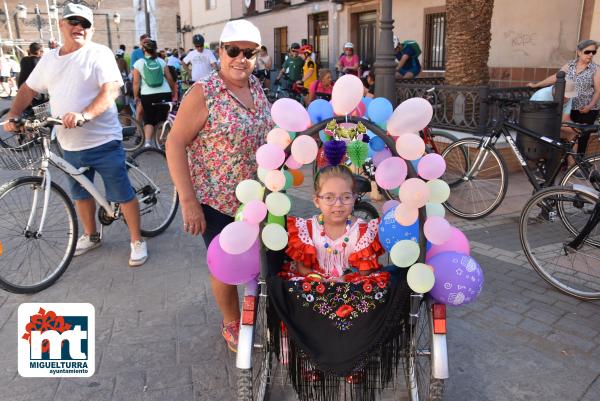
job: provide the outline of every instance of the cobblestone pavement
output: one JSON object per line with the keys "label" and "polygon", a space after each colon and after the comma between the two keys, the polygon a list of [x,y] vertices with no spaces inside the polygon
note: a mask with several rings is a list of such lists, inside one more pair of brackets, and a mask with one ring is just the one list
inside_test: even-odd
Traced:
{"label": "cobblestone pavement", "polygon": [[[180,216],[163,235],[148,240],[150,259],[143,267],[136,269],[127,268],[128,250],[126,228],[119,222],[107,228],[103,247],[75,259],[65,274],[55,285],[41,293],[27,296],[0,292],[0,401],[134,401],[139,400],[186,401],[233,400],[236,373],[233,356],[226,348],[219,332],[219,315],[209,289],[204,247],[201,240],[182,234]],[[476,304],[448,310],[450,372],[445,399],[451,401],[595,401],[600,399],[600,304],[580,301],[562,294],[545,284],[525,261],[517,240],[517,215],[530,191],[521,176],[512,176],[509,194],[502,208],[486,219],[472,222],[450,218],[451,222],[464,230],[471,241],[472,252],[485,271],[485,288]],[[91,302],[96,308],[96,375],[85,379],[23,379],[17,373],[17,308],[21,302]],[[313,212],[307,183],[302,188],[291,191],[296,214],[305,216]],[[296,399],[290,387],[277,381],[271,400],[283,401]],[[397,395],[385,394],[384,400],[405,400],[404,391]]]}

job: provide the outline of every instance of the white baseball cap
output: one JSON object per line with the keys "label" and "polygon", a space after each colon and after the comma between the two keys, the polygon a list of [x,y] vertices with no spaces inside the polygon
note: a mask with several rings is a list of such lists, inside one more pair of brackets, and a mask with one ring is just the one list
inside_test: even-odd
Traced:
{"label": "white baseball cap", "polygon": [[353,49],[354,47],[352,42],[347,42],[344,46],[345,50],[346,48]]}
{"label": "white baseball cap", "polygon": [[68,3],[64,6],[63,13],[63,19],[65,19],[74,16],[78,16],[83,18],[90,22],[93,26],[93,11],[89,8],[81,4],[73,3]]}
{"label": "white baseball cap", "polygon": [[220,37],[220,42],[222,43],[240,41],[247,41],[255,43],[259,46],[262,44],[260,31],[254,24],[247,20],[240,19],[227,22],[224,27]]}

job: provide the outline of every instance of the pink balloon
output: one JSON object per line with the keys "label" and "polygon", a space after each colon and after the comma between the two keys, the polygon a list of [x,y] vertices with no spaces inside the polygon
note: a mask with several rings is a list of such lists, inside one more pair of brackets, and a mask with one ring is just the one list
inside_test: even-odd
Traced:
{"label": "pink balloon", "polygon": [[352,111],[351,115],[353,116],[360,117],[364,117],[367,111],[366,105],[361,101],[356,108]]}
{"label": "pink balloon", "polygon": [[270,191],[275,192],[282,190],[284,188],[286,181],[285,175],[282,171],[278,170],[272,170],[267,173],[265,180],[265,185]]}
{"label": "pink balloon", "polygon": [[293,142],[291,148],[291,152],[294,159],[300,163],[304,164],[308,164],[313,162],[316,158],[318,151],[318,146],[315,140],[311,136],[305,135],[299,135]]}
{"label": "pink balloon", "polygon": [[456,252],[461,254],[470,255],[470,247],[469,242],[467,238],[464,233],[455,227],[451,226],[450,231],[450,235],[449,239],[445,242],[441,244],[437,245],[432,245],[429,251],[427,252],[426,257],[427,260],[432,257],[438,254],[445,252]]}
{"label": "pink balloon", "polygon": [[396,149],[400,157],[401,157],[407,160],[416,160],[420,158],[425,151],[425,144],[419,135],[413,134],[405,134],[398,137],[396,141]]}
{"label": "pink balloon", "polygon": [[220,235],[219,242],[222,249],[229,254],[236,255],[246,252],[258,238],[259,230],[259,226],[255,224],[251,224],[243,221],[235,221],[225,226]]}
{"label": "pink balloon", "polygon": [[387,122],[387,129],[392,135],[396,136],[407,133],[412,133],[420,131],[428,125],[433,115],[433,109],[430,103],[426,99],[420,98],[412,98],[406,100],[399,105]]}
{"label": "pink balloon", "polygon": [[375,172],[375,180],[380,187],[384,189],[394,189],[399,187],[403,183],[406,178],[407,170],[406,162],[402,159],[398,157],[390,157],[380,163]]}
{"label": "pink balloon", "polygon": [[384,148],[383,150],[378,152],[374,154],[372,159],[373,163],[376,168],[385,160],[393,156],[391,152],[388,148]]}
{"label": "pink balloon", "polygon": [[442,176],[446,168],[446,164],[445,161],[441,155],[433,153],[424,156],[419,162],[417,168],[419,176],[425,179],[430,180],[436,179]]}
{"label": "pink balloon", "polygon": [[429,198],[430,194],[429,188],[426,183],[422,180],[418,178],[409,178],[401,185],[399,197],[401,202],[406,204],[411,207],[418,208],[423,207],[427,202]]}
{"label": "pink balloon", "polygon": [[439,245],[443,244],[450,239],[451,233],[451,226],[445,218],[437,216],[430,216],[426,221],[423,227],[424,233],[427,239],[434,245]]}
{"label": "pink balloon", "polygon": [[418,213],[418,209],[407,205],[408,204],[401,203],[395,208],[394,216],[397,222],[403,226],[410,226],[414,224],[417,220],[419,216]]}
{"label": "pink balloon", "polygon": [[310,117],[306,109],[297,101],[289,98],[280,98],[271,106],[271,115],[274,122],[280,127],[289,132],[301,132],[307,129],[311,125]]}
{"label": "pink balloon", "polygon": [[287,148],[287,147],[292,141],[289,133],[281,128],[276,127],[270,131],[267,135],[266,142],[270,144],[274,144],[279,146],[283,149]]}
{"label": "pink balloon", "polygon": [[400,202],[396,200],[392,199],[385,202],[382,207],[382,215],[385,215],[386,213],[386,212],[400,204]]}
{"label": "pink balloon", "polygon": [[[348,74],[339,78],[335,83],[332,92],[332,97],[331,101],[333,106],[334,112],[339,115],[348,115],[358,106],[362,99],[364,87],[361,80],[356,76]],[[296,132],[301,130],[291,130]]]}
{"label": "pink balloon", "polygon": [[285,160],[285,153],[283,149],[279,146],[275,144],[271,144],[267,143],[259,147],[256,153],[257,164],[261,167],[267,170],[273,170],[278,168],[282,165]]}
{"label": "pink balloon", "polygon": [[240,254],[233,255],[226,252],[220,246],[220,233],[212,241],[209,245],[207,253],[207,264],[212,275],[218,280],[226,284],[236,285],[245,283],[253,279],[258,275],[260,267],[259,248],[259,243],[256,239],[247,251]]}
{"label": "pink balloon", "polygon": [[259,224],[266,217],[267,213],[267,209],[266,204],[262,202],[257,200],[252,200],[247,203],[244,206],[242,214],[243,214],[243,221],[246,221],[251,224]]}
{"label": "pink balloon", "polygon": [[301,168],[302,166],[302,164],[298,162],[290,155],[286,161],[285,163],[288,168],[291,169],[295,170]]}

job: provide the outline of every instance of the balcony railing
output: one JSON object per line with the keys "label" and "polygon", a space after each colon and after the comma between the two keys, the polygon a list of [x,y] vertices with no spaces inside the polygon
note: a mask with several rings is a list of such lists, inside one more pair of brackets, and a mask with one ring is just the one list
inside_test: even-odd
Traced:
{"label": "balcony railing", "polygon": [[290,6],[291,2],[291,0],[265,0],[264,4],[264,8],[267,9],[277,9],[284,8]]}

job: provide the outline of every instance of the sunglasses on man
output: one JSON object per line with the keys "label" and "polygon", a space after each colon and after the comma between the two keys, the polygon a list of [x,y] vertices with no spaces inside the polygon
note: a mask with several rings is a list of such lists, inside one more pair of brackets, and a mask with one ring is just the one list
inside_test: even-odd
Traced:
{"label": "sunglasses on man", "polygon": [[75,17],[70,17],[66,19],[66,20],[69,25],[74,27],[80,25],[83,29],[87,29],[91,28],[92,24],[88,21],[84,19],[80,19]]}
{"label": "sunglasses on man", "polygon": [[582,52],[586,55],[592,54],[590,55],[596,55],[597,51],[598,50],[586,50]]}
{"label": "sunglasses on man", "polygon": [[258,54],[259,50],[259,48],[248,48],[242,49],[235,45],[223,45],[222,47],[224,48],[227,54],[230,58],[235,58],[241,53],[243,53],[244,57],[249,60],[253,58]]}

